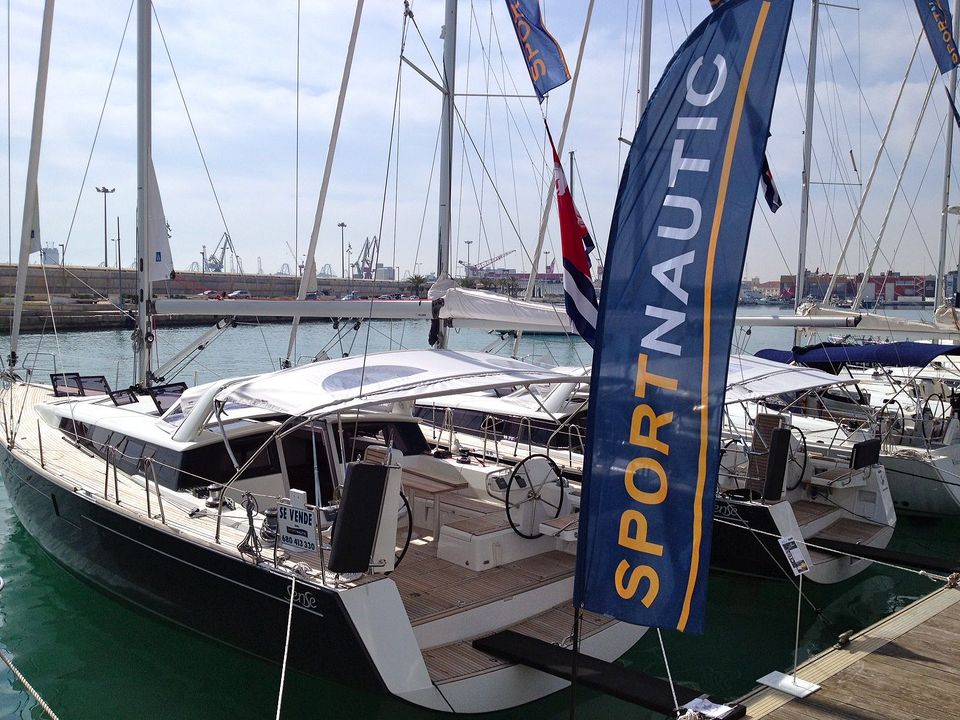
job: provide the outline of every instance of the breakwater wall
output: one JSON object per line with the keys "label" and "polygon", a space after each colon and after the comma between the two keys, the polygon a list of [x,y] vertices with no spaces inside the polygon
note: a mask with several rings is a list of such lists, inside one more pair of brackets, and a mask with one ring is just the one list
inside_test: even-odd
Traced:
{"label": "breakwater wall", "polygon": [[[129,317],[115,307],[123,293],[125,310],[136,312],[132,302],[137,278],[133,269],[74,266],[46,266],[33,265],[28,268],[25,305],[20,328],[25,332],[51,331],[55,322],[58,330],[122,328],[130,325]],[[178,272],[175,279],[154,282],[154,295],[160,297],[193,297],[207,289],[225,294],[237,290],[247,290],[254,298],[296,298],[300,280],[294,276],[221,273]],[[366,296],[414,292],[408,283],[393,281],[332,278],[319,278],[318,286],[319,295],[338,298],[350,291]],[[16,265],[0,264],[0,333],[10,333],[17,269]],[[157,316],[157,325],[208,325],[229,314],[226,307],[213,307],[210,316]],[[289,322],[289,318],[274,318],[279,322]],[[261,317],[259,321],[270,321],[275,319]]]}

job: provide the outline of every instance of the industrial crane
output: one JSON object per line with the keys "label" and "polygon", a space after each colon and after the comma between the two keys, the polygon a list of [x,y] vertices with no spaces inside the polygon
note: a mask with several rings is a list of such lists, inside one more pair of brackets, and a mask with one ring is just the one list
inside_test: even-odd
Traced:
{"label": "industrial crane", "polygon": [[237,270],[241,275],[243,272],[241,260],[236,250],[228,233],[224,232],[213,251],[208,257],[206,254],[206,246],[203,247],[204,265],[204,272],[224,272],[225,266],[226,253],[228,249],[235,260]]}
{"label": "industrial crane", "polygon": [[509,250],[486,260],[473,264],[469,264],[465,261],[461,260],[457,262],[464,267],[466,277],[473,277],[477,276],[478,272],[492,265],[496,262],[506,257],[515,252],[515,250]]}
{"label": "industrial crane", "polygon": [[374,279],[374,265],[378,254],[379,246],[379,239],[375,236],[366,238],[356,261],[350,265],[355,272],[354,277],[365,279]]}

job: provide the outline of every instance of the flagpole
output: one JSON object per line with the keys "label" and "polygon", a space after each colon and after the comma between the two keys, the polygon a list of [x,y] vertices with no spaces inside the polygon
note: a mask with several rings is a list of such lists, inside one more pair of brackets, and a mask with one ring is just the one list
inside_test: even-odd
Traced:
{"label": "flagpole", "polygon": [[[946,113],[945,165],[943,182],[942,209],[940,232],[940,239],[934,301],[934,312],[946,301],[945,294],[945,269],[948,215],[947,210],[950,198],[951,166],[955,119],[952,106]],[[949,81],[950,102],[955,103],[957,84],[957,69],[950,70]],[[960,0],[954,0],[954,38],[960,31]]]}

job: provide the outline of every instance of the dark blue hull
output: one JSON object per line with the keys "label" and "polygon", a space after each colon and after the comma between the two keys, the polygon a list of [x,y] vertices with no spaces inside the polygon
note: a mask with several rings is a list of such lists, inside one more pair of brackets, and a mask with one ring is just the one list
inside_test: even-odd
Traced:
{"label": "dark blue hull", "polygon": [[[289,576],[277,572],[268,564],[257,565],[202,547],[175,534],[144,525],[97,503],[82,492],[72,491],[29,469],[4,446],[0,451],[0,468],[9,498],[20,521],[35,540],[61,565],[104,591],[190,629],[273,662],[282,662],[292,584]],[[288,667],[374,691],[387,691],[336,591],[297,580]]]}
{"label": "dark blue hull", "polygon": [[758,503],[745,502],[737,499],[719,497],[715,499],[711,557],[711,568],[747,575],[780,579],[793,579],[793,574],[778,540],[780,531],[766,506]]}

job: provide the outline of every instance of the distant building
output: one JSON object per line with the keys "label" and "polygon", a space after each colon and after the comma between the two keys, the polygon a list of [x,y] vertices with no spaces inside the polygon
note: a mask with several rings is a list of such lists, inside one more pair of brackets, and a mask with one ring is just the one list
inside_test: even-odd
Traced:
{"label": "distant building", "polygon": [[396,280],[396,269],[393,267],[386,267],[382,264],[378,263],[375,270],[374,278],[378,280],[383,280],[392,281]]}
{"label": "distant building", "polygon": [[[932,298],[936,281],[934,275],[905,275],[891,270],[884,273],[869,276],[864,287],[863,302],[867,305],[878,303],[891,303]],[[832,274],[806,271],[804,288],[804,298],[822,302],[831,280]],[[832,302],[846,302],[854,299],[863,280],[863,273],[854,276],[846,275],[838,276],[832,294]],[[783,275],[779,282],[781,298],[792,298],[796,295],[796,283],[794,275]]]}

